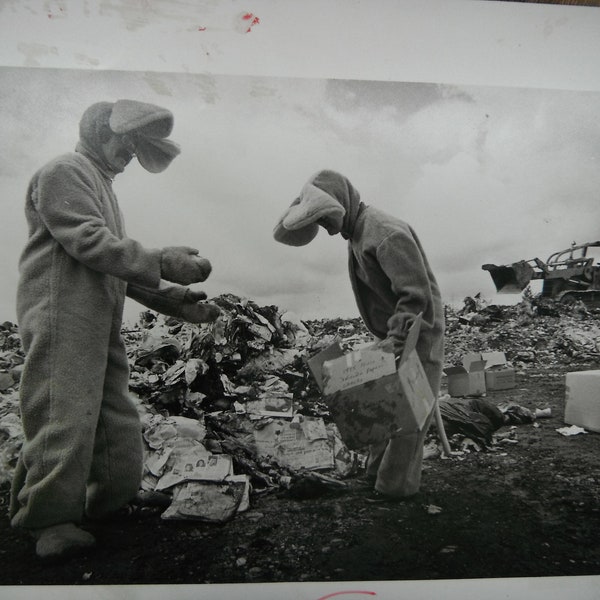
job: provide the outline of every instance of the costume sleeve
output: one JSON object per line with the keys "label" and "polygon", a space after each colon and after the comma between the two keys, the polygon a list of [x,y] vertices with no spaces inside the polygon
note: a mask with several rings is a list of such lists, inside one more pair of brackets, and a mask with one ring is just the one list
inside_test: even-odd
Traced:
{"label": "costume sleeve", "polygon": [[103,205],[91,178],[80,165],[72,163],[59,163],[40,174],[37,188],[33,193],[33,201],[42,220],[52,236],[64,249],[69,255],[89,268],[130,282],[157,288],[160,281],[160,261],[161,251],[157,249],[146,249],[138,242],[127,237],[120,239],[108,227],[102,211]]}
{"label": "costume sleeve", "polygon": [[158,288],[151,288],[133,284],[128,284],[127,289],[127,296],[138,302],[148,308],[163,314],[177,318],[181,318],[182,307],[188,288],[175,284],[171,285],[161,280],[160,284]]}
{"label": "costume sleeve", "polygon": [[[395,345],[403,344],[407,331],[417,314],[425,311],[432,301],[432,293],[428,271],[421,249],[418,243],[410,233],[396,232],[385,238],[377,248],[377,259],[385,275],[389,278],[392,291],[397,299],[394,314],[387,321],[388,331],[387,337],[392,337]],[[431,325],[424,322],[423,329]]]}

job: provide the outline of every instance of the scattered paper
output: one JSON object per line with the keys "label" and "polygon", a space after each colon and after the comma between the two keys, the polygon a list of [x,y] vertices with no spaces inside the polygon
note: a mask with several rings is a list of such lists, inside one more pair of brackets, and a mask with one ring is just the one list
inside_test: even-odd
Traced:
{"label": "scattered paper", "polygon": [[198,420],[180,416],[174,416],[166,418],[157,415],[153,415],[149,418],[143,435],[150,448],[158,450],[164,447],[172,447],[177,445],[178,440],[185,439],[191,439],[200,442],[204,439],[206,432],[205,425]]}
{"label": "scattered paper", "polygon": [[233,473],[232,458],[227,454],[211,454],[202,445],[192,447],[181,449],[175,448],[168,459],[172,464],[171,468],[159,479],[155,489],[159,491],[187,481],[221,481]]}
{"label": "scattered paper", "polygon": [[585,429],[575,425],[570,425],[572,426],[555,429],[558,433],[564,436],[571,436],[588,433]]}
{"label": "scattered paper", "polygon": [[162,514],[161,518],[167,520],[197,520],[211,522],[224,522],[230,520],[236,513],[247,509],[249,505],[249,493],[250,487],[249,478],[245,475],[238,475],[221,482],[204,482],[192,481],[175,487],[171,504]]}
{"label": "scattered paper", "polygon": [[257,451],[260,455],[273,457],[280,464],[294,468],[317,469],[334,468],[333,448],[329,441],[327,430],[322,419],[306,417],[289,422],[281,419],[271,421],[261,428],[254,431],[254,440]]}

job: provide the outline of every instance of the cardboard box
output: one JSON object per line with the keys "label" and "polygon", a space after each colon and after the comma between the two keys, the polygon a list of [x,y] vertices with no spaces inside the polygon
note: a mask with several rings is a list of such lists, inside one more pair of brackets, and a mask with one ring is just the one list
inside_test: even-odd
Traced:
{"label": "cardboard box", "polygon": [[486,391],[485,368],[485,361],[481,359],[481,355],[471,353],[463,357],[461,366],[447,367],[444,371],[448,378],[448,392],[452,397],[479,396],[485,395]]}
{"label": "cardboard box", "polygon": [[421,319],[420,314],[409,331],[403,352],[397,364],[394,354],[371,347],[336,356],[339,351],[330,347],[307,362],[323,394],[325,401],[345,443],[351,449],[359,449],[387,440],[398,430],[413,431],[422,428],[434,405],[435,399],[415,348],[419,332]]}
{"label": "cardboard box", "polygon": [[341,357],[344,353],[338,341],[336,341],[326,348],[311,358],[306,361],[306,363],[310,370],[320,390],[323,391],[323,376],[322,367],[324,362],[330,360]]}
{"label": "cardboard box", "polygon": [[515,372],[512,366],[495,370],[485,370],[486,390],[493,391],[515,388]]}
{"label": "cardboard box", "polygon": [[566,394],[565,413],[564,420],[566,424],[579,426],[592,431],[600,432],[600,370],[589,370],[591,371],[571,372],[567,373],[565,378],[566,388]]}
{"label": "cardboard box", "polygon": [[448,378],[448,393],[453,397],[472,396],[483,396],[489,391],[508,389],[515,387],[515,369],[508,365],[505,354],[501,352],[485,352],[483,353],[467,353],[462,360],[462,366],[450,367],[444,370]]}
{"label": "cardboard box", "polygon": [[488,353],[481,353],[481,357],[485,362],[485,379],[487,391],[510,389],[515,387],[515,372],[514,368],[508,365],[504,352],[490,352]]}

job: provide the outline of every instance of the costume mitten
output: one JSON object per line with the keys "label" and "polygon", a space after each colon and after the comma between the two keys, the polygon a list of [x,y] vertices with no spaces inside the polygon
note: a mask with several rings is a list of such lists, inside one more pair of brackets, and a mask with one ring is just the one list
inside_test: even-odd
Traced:
{"label": "costume mitten", "polygon": [[197,302],[202,301],[207,299],[207,294],[203,291],[198,291],[187,289],[184,296],[184,302]]}
{"label": "costume mitten", "polygon": [[167,247],[162,249],[161,260],[161,276],[165,280],[183,285],[188,285],[192,283],[199,282],[206,280],[210,273],[212,268],[210,262],[206,259],[198,256],[198,250],[185,246]]}
{"label": "costume mitten", "polygon": [[[396,351],[397,349],[393,339],[389,337],[387,337],[374,344],[375,348],[384,352],[393,353],[397,356],[400,354]],[[401,348],[400,353],[401,355]]]}
{"label": "costume mitten", "polygon": [[403,352],[409,331],[414,323],[415,321],[415,315],[408,313],[396,313],[387,321],[388,333],[386,340],[392,343],[394,352],[396,356],[400,356]]}
{"label": "costume mitten", "polygon": [[212,322],[216,320],[220,314],[219,306],[201,301],[206,298],[205,292],[195,292],[191,290],[187,290],[183,300],[181,311],[181,318],[191,323],[197,323]]}

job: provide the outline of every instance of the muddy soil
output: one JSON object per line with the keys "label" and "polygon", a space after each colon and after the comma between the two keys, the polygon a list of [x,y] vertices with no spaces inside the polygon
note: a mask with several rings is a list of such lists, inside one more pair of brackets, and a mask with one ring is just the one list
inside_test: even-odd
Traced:
{"label": "muddy soil", "polygon": [[[573,367],[530,368],[518,373],[516,389],[488,393],[487,399],[499,403],[511,400],[530,409],[550,407],[552,417],[498,430],[497,442],[489,451],[471,451],[449,458],[434,456],[426,459],[420,494],[403,502],[372,503],[369,485],[357,478],[348,481],[345,490],[318,489],[286,490],[253,497],[250,510],[223,524],[166,521],[149,508],[88,528],[98,537],[97,547],[58,564],[45,564],[35,557],[32,541],[21,532],[10,528],[7,517],[8,488],[1,489],[0,539],[1,585],[30,585],[185,584],[325,581],[414,580],[600,575],[600,462],[600,434],[592,432],[566,438],[555,431],[564,425],[565,371],[599,368],[594,362]],[[510,432],[512,443],[500,438]]]}

